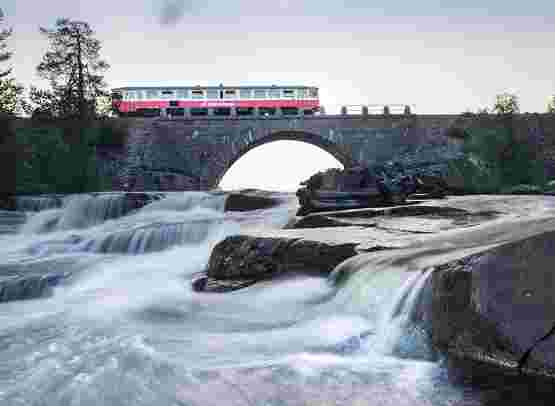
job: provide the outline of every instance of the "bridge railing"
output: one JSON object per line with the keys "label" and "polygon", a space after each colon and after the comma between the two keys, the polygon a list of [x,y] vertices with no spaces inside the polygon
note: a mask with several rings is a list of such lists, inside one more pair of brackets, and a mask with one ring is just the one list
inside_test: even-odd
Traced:
{"label": "bridge railing", "polygon": [[350,105],[326,105],[321,108],[320,115],[333,115],[337,114],[344,115],[409,115],[414,113],[415,109],[414,105],[406,104],[369,104],[365,105],[361,104],[354,104]]}

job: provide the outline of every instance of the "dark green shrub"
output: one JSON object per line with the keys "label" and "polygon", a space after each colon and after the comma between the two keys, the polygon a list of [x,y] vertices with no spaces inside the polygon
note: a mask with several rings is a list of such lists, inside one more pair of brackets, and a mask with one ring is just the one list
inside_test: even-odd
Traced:
{"label": "dark green shrub", "polygon": [[546,181],[542,160],[537,158],[535,151],[529,143],[516,140],[511,130],[507,128],[500,128],[496,129],[469,129],[463,145],[464,158],[453,161],[449,165],[449,175],[464,180],[464,190],[471,193],[497,193],[515,186],[525,184],[543,187]]}

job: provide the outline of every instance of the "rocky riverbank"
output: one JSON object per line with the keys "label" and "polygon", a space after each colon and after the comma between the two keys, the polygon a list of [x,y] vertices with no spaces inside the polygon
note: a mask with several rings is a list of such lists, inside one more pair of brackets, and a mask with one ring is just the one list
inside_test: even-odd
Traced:
{"label": "rocky riverbank", "polygon": [[[555,301],[551,292],[555,281],[550,265],[555,259],[555,201],[553,197],[517,196],[459,196],[435,201],[414,201],[406,206],[326,212],[296,218],[281,230],[254,230],[246,235],[228,237],[214,248],[206,273],[195,280],[194,288],[201,291],[222,292],[238,289],[263,280],[298,272],[317,272],[326,276],[341,262],[340,272],[365,271],[360,265],[377,251],[394,249],[414,263],[410,268],[429,273],[412,312],[412,321],[424,331],[435,348],[454,357],[484,362],[522,373],[555,376]],[[421,257],[429,259],[424,263],[414,260]]]}

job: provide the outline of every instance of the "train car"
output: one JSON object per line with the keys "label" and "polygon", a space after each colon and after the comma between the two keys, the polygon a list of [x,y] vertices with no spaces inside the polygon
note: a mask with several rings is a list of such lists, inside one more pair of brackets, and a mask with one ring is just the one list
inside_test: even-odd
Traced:
{"label": "train car", "polygon": [[260,115],[264,116],[281,115],[312,115],[320,110],[318,87],[302,86],[265,86],[230,87],[221,85],[204,87],[200,86],[188,87],[125,87],[112,90],[112,106],[115,113],[122,116],[157,116],[161,115],[182,116],[249,116]]}

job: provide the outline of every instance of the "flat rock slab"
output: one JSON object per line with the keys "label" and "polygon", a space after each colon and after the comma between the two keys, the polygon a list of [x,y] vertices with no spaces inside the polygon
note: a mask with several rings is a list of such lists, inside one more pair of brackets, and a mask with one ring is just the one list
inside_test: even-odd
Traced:
{"label": "flat rock slab", "polygon": [[302,218],[288,225],[286,229],[297,229],[331,227],[357,226],[395,231],[404,231],[408,233],[433,233],[456,228],[476,225],[498,217],[502,214],[494,210],[473,212],[465,209],[442,206],[431,206],[419,204],[410,206],[399,206],[395,207],[331,212],[312,214]]}

